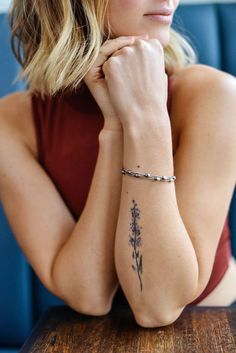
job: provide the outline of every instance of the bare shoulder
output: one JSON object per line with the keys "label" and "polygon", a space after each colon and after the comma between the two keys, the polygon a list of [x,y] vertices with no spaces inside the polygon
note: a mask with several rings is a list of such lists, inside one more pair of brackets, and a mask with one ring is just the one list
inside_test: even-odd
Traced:
{"label": "bare shoulder", "polygon": [[31,95],[29,91],[19,91],[14,93],[7,95],[0,99],[0,128],[1,134],[7,134],[9,131],[11,135],[18,138],[29,147],[36,157],[37,152],[35,134],[32,116],[32,112]]}
{"label": "bare shoulder", "polygon": [[196,64],[194,65],[190,65],[176,72],[176,73],[173,77],[174,85],[176,94],[183,95],[188,99],[197,99],[199,95],[214,95],[217,91],[223,94],[235,96],[236,92],[236,78],[230,74],[209,66],[200,64]]}
{"label": "bare shoulder", "polygon": [[178,87],[183,89],[191,87],[192,89],[188,91],[191,95],[192,90],[198,89],[202,90],[203,87],[209,88],[208,84],[214,88],[214,86],[223,88],[224,87],[226,88],[231,86],[231,88],[236,85],[236,78],[232,75],[228,73],[222,71],[213,67],[201,64],[193,64],[195,65],[190,65],[176,72],[175,76],[174,74],[175,83]]}
{"label": "bare shoulder", "polygon": [[200,109],[204,105],[205,112],[213,106],[217,108],[219,105],[226,108],[230,106],[236,110],[236,78],[232,75],[212,67],[200,64],[193,64],[195,65],[190,65],[176,72],[173,76],[173,84],[172,113],[180,126],[185,123],[187,118],[189,120],[191,116],[196,116],[196,114],[190,114],[191,110],[199,108]]}

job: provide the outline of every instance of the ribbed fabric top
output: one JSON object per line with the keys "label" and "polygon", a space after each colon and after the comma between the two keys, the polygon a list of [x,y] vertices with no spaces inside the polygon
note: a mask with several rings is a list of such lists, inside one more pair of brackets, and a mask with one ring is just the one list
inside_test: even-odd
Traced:
{"label": "ribbed fabric top", "polygon": [[[103,127],[104,121],[101,111],[95,100],[86,85],[74,93],[65,95],[47,96],[43,100],[40,94],[32,94],[32,105],[38,152],[38,160],[54,183],[57,189],[74,218],[76,222],[81,214],[85,205],[92,179],[95,167],[99,149],[98,135]],[[199,297],[193,302],[189,304],[196,304],[206,297],[217,285],[222,278],[228,267],[231,254],[230,237],[230,231],[227,216],[216,254],[215,261],[211,277],[205,289]],[[128,304],[120,285],[113,301],[113,306],[120,303],[129,305]],[[168,98],[167,107],[170,112],[172,85],[172,81],[170,76],[168,82]]]}

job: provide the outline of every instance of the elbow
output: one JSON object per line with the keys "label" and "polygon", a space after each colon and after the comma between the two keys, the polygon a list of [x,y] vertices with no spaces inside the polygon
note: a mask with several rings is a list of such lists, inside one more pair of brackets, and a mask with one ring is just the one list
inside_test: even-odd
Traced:
{"label": "elbow", "polygon": [[100,293],[98,289],[90,287],[91,288],[82,289],[83,285],[73,286],[68,286],[68,282],[65,283],[58,280],[56,285],[54,281],[54,293],[56,293],[57,297],[61,299],[67,305],[72,309],[81,314],[94,316],[107,315],[111,309],[112,305],[112,296],[107,297],[104,292]]}
{"label": "elbow", "polygon": [[78,287],[68,288],[66,286],[60,287],[60,291],[57,287],[57,296],[67,305],[72,309],[81,314],[94,316],[107,315],[111,309],[112,305],[112,297],[107,298],[107,296],[98,294],[98,291],[95,289],[89,288],[91,289],[82,290]]}
{"label": "elbow", "polygon": [[89,300],[88,298],[85,300],[79,299],[75,301],[76,300],[66,300],[66,304],[71,308],[80,314],[94,316],[101,316],[106,315],[110,312],[111,308],[111,303],[98,301],[94,300]]}
{"label": "elbow", "polygon": [[134,313],[136,323],[142,327],[147,328],[156,328],[170,325],[174,323],[180,316],[184,308],[179,309],[168,312],[164,312],[166,313],[161,312],[154,314],[151,315],[144,312],[140,313]]}
{"label": "elbow", "polygon": [[[105,285],[101,285],[101,280],[97,280],[95,284],[94,282],[88,280],[88,276],[82,276],[80,272],[80,274],[76,273],[76,277],[62,271],[61,272],[62,262],[58,261],[54,261],[54,266],[52,267],[51,276],[53,284],[54,293],[66,304],[72,309],[81,314],[88,315],[97,316],[104,315],[108,314],[111,309],[112,305],[112,301],[115,291],[114,287],[112,290]],[[96,288],[96,283],[100,284]]]}

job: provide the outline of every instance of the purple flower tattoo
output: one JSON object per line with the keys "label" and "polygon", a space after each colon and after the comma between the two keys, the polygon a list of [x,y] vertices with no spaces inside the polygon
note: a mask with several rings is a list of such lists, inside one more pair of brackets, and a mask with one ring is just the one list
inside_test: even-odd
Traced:
{"label": "purple flower tattoo", "polygon": [[129,234],[129,243],[127,243],[133,247],[132,258],[134,259],[136,267],[132,264],[133,271],[137,272],[140,283],[141,292],[143,288],[143,286],[141,277],[142,271],[143,273],[142,260],[142,255],[140,255],[138,248],[142,245],[140,233],[141,235],[141,233],[140,229],[143,228],[138,225],[137,220],[140,219],[140,211],[137,206],[137,204],[133,198],[132,202],[134,206],[130,208],[132,219],[130,224],[130,228],[132,235]]}

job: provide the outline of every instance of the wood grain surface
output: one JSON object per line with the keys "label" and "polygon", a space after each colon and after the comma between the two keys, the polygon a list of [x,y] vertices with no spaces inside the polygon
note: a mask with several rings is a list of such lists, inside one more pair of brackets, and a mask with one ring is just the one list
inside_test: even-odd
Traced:
{"label": "wood grain surface", "polygon": [[78,313],[66,306],[56,306],[49,309],[41,318],[22,347],[19,353],[33,352],[80,353],[160,353],[164,352],[169,353],[202,353],[236,353],[236,308],[228,307],[201,307],[191,306],[185,309],[177,320],[172,324],[167,326],[156,328],[145,328],[141,327],[135,322],[133,314],[128,307],[118,307],[112,310],[108,315],[95,317]]}

